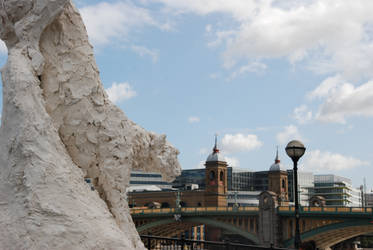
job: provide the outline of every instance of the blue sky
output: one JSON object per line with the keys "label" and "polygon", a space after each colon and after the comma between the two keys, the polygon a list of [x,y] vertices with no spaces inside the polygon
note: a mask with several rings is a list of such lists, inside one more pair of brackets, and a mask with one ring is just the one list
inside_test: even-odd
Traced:
{"label": "blue sky", "polygon": [[[360,0],[323,1],[265,0],[261,1],[239,0],[150,0],[124,1],[78,0],[74,2],[82,13],[95,54],[102,81],[112,101],[122,108],[129,118],[149,130],[167,135],[168,140],[181,151],[179,159],[183,169],[200,167],[212,149],[215,133],[219,134],[219,146],[231,165],[256,171],[269,169],[274,160],[277,144],[280,149],[280,157],[284,165],[289,168],[293,165],[283,149],[291,139],[301,139],[307,148],[306,155],[300,160],[301,169],[319,174],[335,174],[352,178],[355,188],[362,184],[365,176],[369,191],[373,186],[373,137],[371,132],[373,125],[373,2]],[[0,64],[4,64],[6,60],[6,48],[0,43]]]}

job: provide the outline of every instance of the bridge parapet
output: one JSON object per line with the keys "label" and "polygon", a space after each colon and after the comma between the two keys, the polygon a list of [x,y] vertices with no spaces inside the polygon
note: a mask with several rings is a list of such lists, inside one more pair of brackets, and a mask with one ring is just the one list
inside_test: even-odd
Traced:
{"label": "bridge parapet", "polygon": [[[187,207],[183,208],[135,208],[131,209],[131,215],[135,216],[142,214],[150,214],[154,215],[161,214],[192,213],[190,214],[203,213],[252,213],[257,214],[259,211],[259,207]],[[328,214],[328,213],[344,215],[367,215],[365,216],[373,215],[373,208],[363,207],[300,207],[300,212],[305,215],[308,214]],[[278,214],[282,215],[286,215],[293,216],[295,207],[291,206],[279,206],[277,209]]]}
{"label": "bridge parapet", "polygon": [[[316,216],[321,214],[324,215],[331,214],[329,215],[340,216],[357,216],[362,217],[360,216],[366,217],[373,216],[373,208],[361,207],[300,207],[299,212],[300,210],[301,216],[311,216],[316,215]],[[282,216],[294,216],[294,209],[296,209],[292,206],[282,206],[277,208],[278,214]]]}
{"label": "bridge parapet", "polygon": [[230,214],[234,213],[245,214],[251,214],[255,215],[259,213],[259,207],[186,207],[182,208],[155,208],[151,209],[146,208],[136,209],[132,208],[130,212],[132,217],[140,216],[145,215],[149,215],[154,216],[159,215],[184,214],[193,214],[191,215],[200,214]]}

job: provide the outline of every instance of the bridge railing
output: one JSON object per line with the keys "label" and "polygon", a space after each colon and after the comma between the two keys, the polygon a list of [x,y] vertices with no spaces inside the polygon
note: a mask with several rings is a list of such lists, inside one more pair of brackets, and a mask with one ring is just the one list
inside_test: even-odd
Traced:
{"label": "bridge railing", "polygon": [[[300,212],[311,213],[357,213],[372,214],[373,210],[373,208],[367,207],[300,207]],[[296,209],[295,208],[294,206],[281,206],[283,207],[278,207],[278,211],[281,213],[282,212],[292,212]]]}
{"label": "bridge railing", "polygon": [[265,250],[269,249],[276,250],[285,250],[288,248],[282,248],[268,247],[252,245],[247,245],[236,243],[224,242],[202,241],[184,239],[159,237],[158,236],[140,235],[141,238],[144,244],[147,249],[152,250],[161,250],[165,249],[174,250],[203,250],[207,249],[216,250]]}
{"label": "bridge railing", "polygon": [[[185,213],[189,213],[194,214],[199,213],[218,212],[216,213],[237,212],[251,212],[255,213],[259,212],[259,207],[183,207],[181,208],[130,208],[131,215],[135,215],[158,214],[166,214]],[[373,208],[369,207],[300,207],[300,212],[307,213],[336,213],[362,214],[373,214]],[[278,213],[285,213],[294,212],[294,206],[282,206],[278,208]]]}
{"label": "bridge railing", "polygon": [[184,207],[180,208],[134,208],[130,209],[131,215],[142,214],[159,214],[182,213],[194,213],[215,212],[219,212],[223,213],[228,212],[257,212],[259,211],[259,207]]}

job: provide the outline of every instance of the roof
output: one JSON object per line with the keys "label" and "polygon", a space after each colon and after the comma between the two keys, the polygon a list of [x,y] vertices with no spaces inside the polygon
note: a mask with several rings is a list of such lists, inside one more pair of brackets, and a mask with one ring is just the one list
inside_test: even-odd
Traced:
{"label": "roof", "polygon": [[217,137],[215,137],[215,144],[213,150],[213,151],[207,158],[206,162],[218,162],[216,161],[226,162],[225,157],[221,154],[219,149],[217,147]]}
{"label": "roof", "polygon": [[279,159],[278,152],[278,147],[277,149],[275,161],[271,166],[269,170],[270,172],[279,171],[286,171],[282,165]]}
{"label": "roof", "polygon": [[218,152],[216,153],[214,152],[210,154],[207,159],[206,162],[210,162],[223,161],[225,162],[226,161],[224,156]]}

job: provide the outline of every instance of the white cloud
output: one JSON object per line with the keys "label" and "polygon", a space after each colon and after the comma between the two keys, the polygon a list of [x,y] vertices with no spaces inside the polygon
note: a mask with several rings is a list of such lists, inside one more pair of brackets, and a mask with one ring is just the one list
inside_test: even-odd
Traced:
{"label": "white cloud", "polygon": [[239,167],[240,165],[240,163],[238,159],[234,157],[232,157],[224,156],[225,159],[229,167]]}
{"label": "white cloud", "polygon": [[86,6],[80,9],[81,14],[87,29],[90,40],[94,45],[104,45],[108,44],[114,40],[120,40],[124,41],[128,40],[130,33],[146,26],[151,26],[163,29],[167,29],[163,25],[157,22],[152,16],[149,10],[135,5],[127,1],[125,2],[121,2],[111,3],[103,2],[93,5]]}
{"label": "white cloud", "polygon": [[1,39],[0,41],[0,54],[7,54],[7,49],[5,44]]}
{"label": "white cloud", "polygon": [[191,12],[200,15],[205,15],[210,14],[216,12],[232,14],[236,19],[246,19],[250,18],[250,14],[254,11],[257,5],[254,1],[240,0],[233,1],[219,0],[207,0],[203,1],[197,0],[191,0],[187,1],[181,0],[152,0],[155,2],[160,2],[164,4],[168,10],[168,11],[174,13],[176,10],[178,14],[182,13]]}
{"label": "white cloud", "polygon": [[336,88],[343,80],[341,76],[339,75],[335,75],[337,76],[329,77],[322,82],[319,86],[307,95],[308,99],[313,100],[311,99],[320,98],[326,97],[336,90]]}
{"label": "white cloud", "polygon": [[[144,27],[155,27],[159,29],[170,30],[172,26],[170,22],[173,17],[176,21],[182,13],[192,13],[200,15],[222,14],[225,18],[215,23],[210,23],[205,26],[205,30],[211,39],[208,43],[209,47],[224,46],[223,59],[223,65],[228,68],[232,67],[242,61],[246,62],[256,61],[262,70],[262,59],[285,57],[293,64],[302,61],[302,65],[308,65],[311,70],[320,73],[338,73],[347,79],[373,77],[373,21],[373,16],[370,11],[373,7],[373,1],[359,0],[327,1],[323,0],[305,1],[284,0],[280,1],[272,0],[263,1],[245,0],[228,1],[224,0],[188,0],[148,0],[139,2],[124,1],[113,3],[104,2],[81,8],[81,13],[86,24],[91,41],[96,45],[106,44],[115,39],[125,40],[129,38],[130,33],[137,31]],[[236,75],[241,71],[247,72],[252,70],[252,65],[235,69]],[[149,7],[153,3],[160,3],[155,11]],[[168,22],[159,21],[163,19]]]}
{"label": "white cloud", "polygon": [[281,144],[285,144],[294,139],[301,140],[302,138],[299,132],[297,127],[293,125],[288,125],[290,126],[286,126],[283,131],[278,133],[276,136],[277,141]]}
{"label": "white cloud", "polygon": [[208,42],[209,46],[219,46],[224,44],[225,48],[223,55],[225,67],[231,67],[241,60],[245,60],[286,57],[292,63],[305,61],[314,72],[325,73],[339,72],[348,79],[358,77],[373,77],[373,31],[373,16],[371,12],[373,5],[373,1],[359,0],[327,1],[323,0],[305,1],[284,0],[280,1],[270,0],[266,1],[242,0],[231,1],[221,0],[192,0],[188,1],[180,0],[151,0],[163,3],[168,13],[194,13],[200,15],[207,15],[215,13],[224,14],[227,18],[219,22],[220,29],[215,29],[215,40]]}
{"label": "white cloud", "polygon": [[218,73],[212,73],[208,76],[210,77],[208,78],[215,79],[219,78],[220,74]]}
{"label": "white cloud", "polygon": [[356,158],[350,156],[346,156],[336,153],[326,152],[322,152],[319,150],[315,150],[308,152],[306,152],[304,162],[303,164],[305,169],[309,171],[335,171],[351,169],[361,166],[369,165],[369,163]]}
{"label": "white cloud", "polygon": [[[219,0],[188,0],[148,0],[144,1],[120,1],[113,3],[103,2],[81,8],[81,12],[91,40],[96,45],[103,45],[115,40],[127,41],[134,33],[145,27],[153,27],[164,30],[170,30],[172,26],[172,19],[177,20],[183,13],[191,13],[199,15],[219,14],[225,16],[216,23],[210,23],[205,26],[205,30],[210,40],[207,45],[211,47],[224,46],[223,59],[223,64],[227,69],[236,65],[249,64],[233,70],[233,77],[246,72],[262,70],[266,68],[263,59],[285,57],[293,64],[300,62],[315,72],[323,74],[328,73],[336,73],[349,80],[357,78],[367,79],[373,77],[373,16],[370,11],[373,7],[373,1],[359,0],[327,1],[323,0],[305,1],[284,0],[280,1],[274,0],[259,1],[251,0],[237,0],[233,1]],[[154,58],[154,51],[141,52]],[[155,10],[151,6],[157,6]],[[156,5],[152,3],[161,3]]]}
{"label": "white cloud", "polygon": [[199,152],[199,154],[205,156],[206,155],[207,157],[207,155],[209,152],[210,151],[206,148],[201,148]]}
{"label": "white cloud", "polygon": [[268,67],[264,64],[260,62],[251,62],[247,64],[243,66],[242,66],[236,71],[235,71],[232,73],[230,78],[233,79],[240,75],[251,72],[254,73],[259,73],[265,71],[267,68]]}
{"label": "white cloud", "polygon": [[195,116],[192,116],[188,118],[188,122],[191,123],[196,123],[200,122],[200,118]]}
{"label": "white cloud", "polygon": [[356,87],[350,83],[346,82],[339,76],[335,76],[326,79],[313,91],[308,95],[311,99],[316,97],[322,100],[322,102],[316,115],[316,119],[325,122],[330,122],[345,123],[347,117],[358,116],[373,117],[373,80]]}
{"label": "white cloud", "polygon": [[134,45],[130,48],[135,52],[142,57],[147,56],[151,57],[154,64],[155,63],[158,61],[159,57],[159,51],[157,50],[153,50],[146,48],[148,47]]}
{"label": "white cloud", "polygon": [[294,109],[293,116],[294,119],[300,124],[304,124],[312,120],[313,116],[312,113],[306,105],[302,105]]}
{"label": "white cloud", "polygon": [[200,161],[196,167],[196,168],[201,169],[201,168],[205,168],[205,164],[204,166],[205,162],[206,161]]}
{"label": "white cloud", "polygon": [[225,134],[223,138],[222,139],[222,148],[224,152],[231,152],[250,151],[259,148],[264,144],[259,140],[257,136],[252,134],[248,134],[246,135],[238,133],[239,134]]}
{"label": "white cloud", "polygon": [[212,26],[213,25],[209,24],[205,26],[205,30],[208,34],[209,33],[212,31]]}
{"label": "white cloud", "polygon": [[136,93],[132,88],[129,83],[126,82],[122,83],[118,83],[114,82],[110,88],[106,89],[106,91],[110,100],[114,103],[118,103],[122,101],[127,100],[137,95],[136,94]]}

